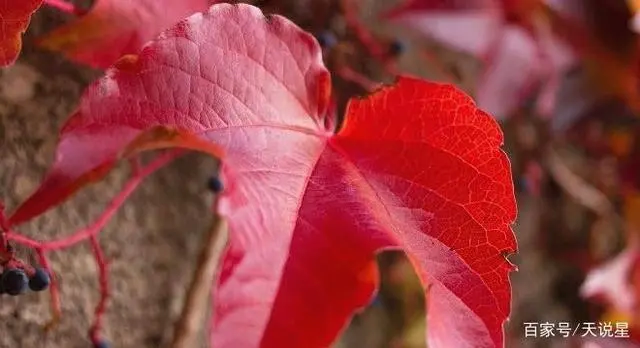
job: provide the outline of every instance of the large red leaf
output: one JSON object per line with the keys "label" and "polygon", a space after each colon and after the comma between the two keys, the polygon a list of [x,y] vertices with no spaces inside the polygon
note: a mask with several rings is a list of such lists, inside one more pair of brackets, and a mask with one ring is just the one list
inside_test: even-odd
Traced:
{"label": "large red leaf", "polygon": [[[231,233],[216,291],[210,339],[214,347],[324,347],[329,346],[357,308],[368,304],[377,285],[376,252],[392,247],[406,250],[428,293],[428,341],[431,347],[502,347],[504,322],[510,311],[509,263],[504,256],[515,251],[516,243],[510,225],[517,214],[508,160],[499,147],[504,139],[496,123],[455,87],[430,83],[407,77],[367,98],[350,101],[343,130],[333,136],[328,116],[330,76],[322,63],[321,49],[313,37],[280,16],[266,17],[251,5],[213,5],[208,13],[193,15],[145,47],[138,59],[125,59],[86,91],[81,107],[64,128],[54,168],[40,189],[12,216],[13,222],[22,221],[45,208],[36,202],[58,195],[57,187],[71,184],[79,175],[110,161],[141,131],[157,125],[176,127],[219,145],[225,152],[223,171],[226,189],[219,210],[228,220]],[[49,185],[51,176],[57,178],[56,185]]]}
{"label": "large red leaf", "polygon": [[39,40],[39,45],[52,50],[59,51],[74,61],[98,68],[107,68],[123,55],[138,53],[145,43],[155,37],[163,30],[173,25],[181,19],[196,12],[204,11],[213,0],[97,0],[93,8],[88,13],[77,20],[56,29]]}
{"label": "large red leaf", "polygon": [[21,36],[26,30],[32,15],[42,4],[43,0],[5,0],[0,2],[0,67],[11,64],[16,60],[21,48],[22,40]]}
{"label": "large red leaf", "polygon": [[555,102],[555,95],[561,76],[574,62],[573,53],[543,23],[525,18],[526,15],[533,16],[532,12],[538,1],[490,0],[458,1],[440,0],[414,0],[386,14],[387,18],[415,29],[426,36],[432,38],[453,49],[467,53],[484,62],[484,70],[478,85],[476,99],[480,107],[500,119],[510,116],[540,85],[542,94],[538,106],[538,111],[546,117],[552,113]]}

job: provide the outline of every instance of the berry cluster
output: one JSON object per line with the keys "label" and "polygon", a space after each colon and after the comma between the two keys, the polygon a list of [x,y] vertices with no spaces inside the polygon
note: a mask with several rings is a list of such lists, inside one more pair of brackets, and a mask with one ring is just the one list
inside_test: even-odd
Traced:
{"label": "berry cluster", "polygon": [[17,268],[5,268],[0,275],[0,294],[7,294],[12,296],[16,296],[25,293],[29,289],[32,291],[38,292],[47,289],[50,283],[50,277],[47,271],[42,268],[35,268],[33,273],[29,278],[23,269]]}

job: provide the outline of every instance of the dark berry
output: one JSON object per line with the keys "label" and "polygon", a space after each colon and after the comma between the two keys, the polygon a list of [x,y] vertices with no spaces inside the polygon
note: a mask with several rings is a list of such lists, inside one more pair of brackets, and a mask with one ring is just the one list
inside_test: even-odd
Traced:
{"label": "dark berry", "polygon": [[396,39],[391,42],[389,46],[389,53],[393,56],[397,56],[402,54],[406,51],[407,47],[407,46],[403,41]]}
{"label": "dark berry", "polygon": [[515,184],[514,184],[516,192],[523,193],[528,192],[529,190],[529,182],[526,177],[522,176],[518,176],[515,181]]}
{"label": "dark berry", "polygon": [[336,45],[337,44],[337,40],[334,34],[328,31],[324,31],[317,34],[316,37],[319,43],[322,48],[330,48]]}
{"label": "dark berry", "polygon": [[5,269],[0,280],[0,285],[6,293],[12,296],[16,296],[24,293],[27,289],[29,280],[27,276],[23,270],[19,269]]}
{"label": "dark berry", "polygon": [[93,345],[94,348],[108,348],[110,347],[109,342],[103,339],[98,339],[100,340],[95,341]]}
{"label": "dark berry", "polygon": [[49,274],[45,269],[41,268],[36,268],[34,274],[29,280],[28,287],[29,285],[30,290],[35,291],[42,291],[48,288],[50,284],[50,278]]}
{"label": "dark berry", "polygon": [[382,300],[381,296],[378,292],[373,299],[370,305],[375,307],[382,306],[383,301]]}
{"label": "dark berry", "polygon": [[223,191],[224,187],[224,186],[221,180],[218,176],[214,176],[210,178],[209,179],[207,185],[209,189],[210,190],[215,193],[219,193]]}

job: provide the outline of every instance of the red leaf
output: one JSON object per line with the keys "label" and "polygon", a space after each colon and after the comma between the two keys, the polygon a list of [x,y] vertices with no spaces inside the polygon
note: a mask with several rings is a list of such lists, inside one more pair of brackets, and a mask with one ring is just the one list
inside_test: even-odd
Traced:
{"label": "red leaf", "polygon": [[43,0],[13,0],[9,1],[0,1],[0,66],[6,66],[15,62],[20,51],[22,43],[21,35],[26,31],[32,15],[42,4]]}
{"label": "red leaf", "polygon": [[[549,28],[537,22],[523,19],[518,22],[508,20],[515,7],[513,1],[477,0],[468,2],[441,0],[416,0],[386,15],[393,20],[408,26],[456,50],[468,53],[484,62],[484,71],[479,82],[476,98],[480,107],[500,119],[508,116],[516,110],[538,86],[544,83],[537,111],[546,116],[552,113],[561,74],[573,64],[574,59],[570,50],[552,34]],[[516,2],[528,10],[535,2]]]}
{"label": "red leaf", "polygon": [[502,347],[504,322],[510,311],[509,263],[504,257],[517,248],[510,226],[517,211],[507,156],[499,148],[504,140],[496,123],[453,86],[434,84],[407,77],[363,100],[350,101],[344,127],[336,136],[331,133],[333,120],[327,119],[330,102],[330,77],[322,62],[321,50],[314,38],[280,16],[264,18],[259,10],[250,6],[221,4],[179,23],[145,48],[138,58],[108,71],[106,76],[88,89],[79,110],[64,127],[56,164],[42,187],[18,211],[24,218],[34,215],[29,203],[56,195],[56,186],[46,186],[51,177],[61,178],[56,185],[72,182],[77,176],[114,157],[137,134],[151,126],[179,127],[221,146],[225,152],[223,174],[226,189],[219,208],[228,221],[231,233],[216,293],[210,340],[215,347],[325,347],[330,345],[356,309],[369,303],[377,284],[376,253],[386,248],[405,249],[428,292],[428,341],[431,347]]}
{"label": "red leaf", "polygon": [[214,1],[208,0],[97,0],[92,9],[79,19],[56,29],[39,40],[39,45],[49,49],[61,52],[71,60],[97,68],[106,69],[122,56],[128,54],[137,54],[146,42],[154,38],[163,30],[170,27],[180,20],[194,13],[203,11]]}

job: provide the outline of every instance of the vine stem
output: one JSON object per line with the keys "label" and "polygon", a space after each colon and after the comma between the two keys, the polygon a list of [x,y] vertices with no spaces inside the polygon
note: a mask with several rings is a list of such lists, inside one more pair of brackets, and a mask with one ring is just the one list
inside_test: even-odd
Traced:
{"label": "vine stem", "polygon": [[628,232],[628,224],[623,217],[617,212],[614,204],[607,198],[606,194],[589,184],[587,181],[576,174],[566,165],[561,155],[552,148],[548,148],[546,152],[546,157],[544,163],[549,174],[563,190],[584,207],[590,210],[601,218],[609,218],[618,226]]}
{"label": "vine stem", "polygon": [[228,239],[228,227],[226,221],[216,214],[211,227],[207,232],[203,240],[203,248],[199,256],[196,270],[189,288],[180,318],[176,323],[171,348],[187,348],[196,346],[196,339],[202,328],[207,307],[207,301],[210,296],[213,300],[213,284],[216,271]]}
{"label": "vine stem", "polygon": [[353,30],[357,38],[369,51],[373,57],[379,60],[384,60],[385,56],[385,48],[379,43],[378,43],[374,37],[365,26],[360,23],[357,13],[358,13],[359,7],[353,0],[341,0],[339,3],[344,14],[347,25]]}
{"label": "vine stem", "polygon": [[101,338],[100,333],[103,323],[104,313],[105,313],[110,295],[109,278],[108,280],[109,265],[100,246],[97,235],[90,236],[91,248],[96,260],[99,276],[100,299],[95,309],[94,320],[89,332],[89,336],[92,342],[96,346],[98,346]]}
{"label": "vine stem", "polygon": [[377,82],[373,81],[364,75],[356,71],[345,65],[337,69],[336,74],[345,80],[355,83],[359,85],[368,92],[372,92],[382,86],[382,83]]}
{"label": "vine stem", "polygon": [[[104,314],[110,294],[108,279],[108,264],[98,242],[98,235],[102,229],[109,221],[130,195],[146,177],[184,153],[183,149],[176,149],[162,154],[153,159],[149,164],[142,167],[138,161],[132,161],[132,175],[125,185],[94,223],[89,226],[61,239],[46,241],[38,241],[21,235],[14,231],[7,228],[6,218],[0,210],[0,225],[3,229],[0,235],[0,244],[10,240],[22,245],[36,250],[40,263],[49,273],[51,277],[51,283],[49,287],[51,295],[51,305],[52,319],[45,325],[45,330],[49,330],[56,326],[61,317],[60,297],[57,278],[46,256],[47,252],[65,249],[75,245],[85,240],[89,240],[98,265],[100,292],[100,301],[96,307],[94,321],[89,333],[90,337],[94,344],[98,343]],[[0,251],[6,252],[6,245],[0,245]]]}
{"label": "vine stem", "polygon": [[446,82],[455,84],[459,84],[463,81],[451,71],[453,69],[448,68],[439,56],[429,48],[419,50],[419,54],[425,61],[429,63],[431,67],[439,73]]}
{"label": "vine stem", "polygon": [[364,46],[374,59],[378,61],[386,72],[392,76],[396,76],[400,73],[398,70],[395,58],[389,56],[388,47],[378,41],[371,31],[361,22],[358,16],[360,9],[360,7],[356,0],[340,0],[339,4],[344,16],[347,25],[354,33],[358,41]]}
{"label": "vine stem", "polygon": [[145,178],[183,153],[183,150],[174,150],[159,156],[143,168],[139,169],[125,185],[115,198],[113,199],[105,210],[92,225],[77,231],[71,235],[61,239],[48,241],[38,241],[21,235],[11,230],[7,231],[6,238],[22,245],[44,251],[59,250],[66,248],[88,239],[97,234],[108,222],[118,209]]}
{"label": "vine stem", "polygon": [[45,331],[48,331],[55,327],[60,320],[62,314],[61,307],[60,294],[58,286],[58,282],[57,277],[53,271],[49,261],[47,257],[46,252],[41,249],[36,249],[37,254],[39,262],[45,269],[49,272],[51,281],[49,288],[50,296],[51,296],[50,307],[51,314],[52,316],[45,326]]}
{"label": "vine stem", "polygon": [[71,3],[63,0],[44,0],[44,4],[48,6],[56,9],[62,12],[73,15],[78,16],[84,15],[86,11],[83,10]]}
{"label": "vine stem", "polygon": [[609,216],[615,213],[614,205],[609,200],[606,195],[588,183],[572,171],[564,162],[560,155],[552,149],[548,149],[546,155],[546,159],[545,163],[550,174],[562,188],[580,204],[594,212],[600,216]]}

